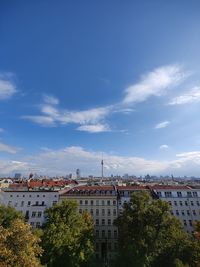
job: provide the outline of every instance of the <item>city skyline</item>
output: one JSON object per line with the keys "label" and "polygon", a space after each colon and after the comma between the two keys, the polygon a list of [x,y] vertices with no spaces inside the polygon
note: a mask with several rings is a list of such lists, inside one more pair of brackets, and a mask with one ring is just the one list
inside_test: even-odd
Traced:
{"label": "city skyline", "polygon": [[82,176],[101,175],[101,160],[104,159],[104,176],[128,173],[136,175],[151,175],[200,176],[200,127],[198,115],[200,111],[200,55],[199,50],[200,32],[199,1],[186,1],[128,1],[124,3],[117,1],[98,2],[89,0],[85,2],[45,1],[40,2],[30,1],[11,2],[1,1],[0,22],[0,32],[1,36],[0,49],[0,175],[12,175],[17,172],[24,174],[32,172],[49,175],[66,175],[80,168]]}

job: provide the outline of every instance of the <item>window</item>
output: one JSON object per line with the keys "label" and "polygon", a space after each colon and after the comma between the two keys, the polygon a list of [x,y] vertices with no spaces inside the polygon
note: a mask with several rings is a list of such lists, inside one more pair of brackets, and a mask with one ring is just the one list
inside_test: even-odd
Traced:
{"label": "window", "polygon": [[40,222],[36,222],[36,227],[40,227]]}
{"label": "window", "polygon": [[34,222],[30,222],[31,226],[34,226]]}
{"label": "window", "polygon": [[39,195],[36,196],[39,197]]}
{"label": "window", "polygon": [[191,202],[191,206],[194,206],[194,204],[192,200]]}
{"label": "window", "polygon": [[96,230],[96,237],[99,238],[99,230]]}
{"label": "window", "polygon": [[176,211],[176,215],[179,215],[179,211],[177,209]]}
{"label": "window", "polygon": [[105,225],[105,219],[102,219],[102,225]]}
{"label": "window", "polygon": [[177,192],[177,196],[180,197],[182,197],[182,192]]}
{"label": "window", "polygon": [[108,206],[110,206],[110,200],[108,200],[107,203]]}
{"label": "window", "polygon": [[117,238],[117,230],[114,230],[114,238]]}
{"label": "window", "polygon": [[42,196],[45,197],[45,195]]}
{"label": "window", "polygon": [[102,216],[105,216],[105,209],[102,209]]}
{"label": "window", "polygon": [[108,225],[111,225],[111,219],[108,219]]}
{"label": "window", "polygon": [[111,210],[109,208],[107,211],[107,215],[110,216],[111,214]]}
{"label": "window", "polygon": [[179,201],[180,206],[184,205],[183,204],[182,201]]}
{"label": "window", "polygon": [[197,192],[193,192],[193,196],[196,197],[198,197]]}
{"label": "window", "polygon": [[79,213],[81,214],[82,213],[82,209],[79,209]]}
{"label": "window", "polygon": [[190,215],[190,211],[188,209],[187,211],[187,215]]}
{"label": "window", "polygon": [[174,201],[174,205],[177,206],[177,201]]}
{"label": "window", "polygon": [[25,197],[25,195],[22,196]]}
{"label": "window", "polygon": [[43,202],[42,200],[42,206],[46,205],[45,204],[44,200]]}
{"label": "window", "polygon": [[21,207],[25,206],[24,205],[24,201],[21,201]]}
{"label": "window", "polygon": [[99,206],[99,200],[96,200],[96,205]]}
{"label": "window", "polygon": [[116,209],[113,210],[113,215],[116,216]]}
{"label": "window", "polygon": [[19,197],[19,195],[16,196]]}
{"label": "window", "polygon": [[185,213],[183,209],[181,212],[184,217],[185,215]]}
{"label": "window", "polygon": [[160,197],[162,197],[162,193],[161,192],[157,192],[157,195]]}
{"label": "window", "polygon": [[80,205],[82,205],[82,200],[79,201]]}
{"label": "window", "polygon": [[111,251],[111,243],[109,242],[107,243],[108,247],[108,250]]}
{"label": "window", "polygon": [[57,195],[54,195],[55,198],[57,198]]}
{"label": "window", "polygon": [[40,218],[42,214],[42,212],[40,210],[38,213],[38,217]]}
{"label": "window", "polygon": [[114,243],[114,246],[115,252],[118,248],[118,243]]}
{"label": "window", "polygon": [[113,205],[116,205],[116,201],[114,199],[113,201]]}
{"label": "window", "polygon": [[90,212],[91,215],[93,215],[93,209],[91,209]]}
{"label": "window", "polygon": [[172,193],[170,192],[165,192],[164,195],[165,193],[165,197],[172,197]]}
{"label": "window", "polygon": [[37,200],[35,205],[38,206],[39,204],[39,202]]}
{"label": "window", "polygon": [[34,210],[32,213],[32,217],[35,217],[36,216],[36,212]]}
{"label": "window", "polygon": [[171,206],[172,205],[171,201],[168,201],[169,205]]}
{"label": "window", "polygon": [[185,200],[185,205],[188,206],[188,202],[186,201]]}
{"label": "window", "polygon": [[197,216],[196,215],[196,212],[197,211],[193,210],[193,215]]}
{"label": "window", "polygon": [[187,192],[187,197],[192,197],[192,192]]}
{"label": "window", "polygon": [[9,201],[8,204],[8,206],[10,206],[12,202],[13,201]]}
{"label": "window", "polygon": [[28,196],[31,197],[31,195]]}
{"label": "window", "polygon": [[99,209],[96,209],[96,214],[98,217],[99,213]]}
{"label": "window", "polygon": [[105,230],[102,230],[102,238],[105,238]]}
{"label": "window", "polygon": [[187,223],[185,219],[184,221],[184,225],[187,226]]}
{"label": "window", "polygon": [[17,207],[18,205],[17,201],[14,206]]}
{"label": "window", "polygon": [[99,243],[96,243],[96,251],[100,250],[99,249]]}
{"label": "window", "polygon": [[88,205],[88,200],[85,200],[85,205]]}
{"label": "window", "polygon": [[111,230],[108,230],[108,238],[111,238]]}
{"label": "window", "polygon": [[199,205],[200,207],[200,204],[198,200],[196,203],[198,207]]}
{"label": "window", "polygon": [[189,220],[189,225],[192,226],[192,220]]}
{"label": "window", "polygon": [[13,197],[13,195],[10,195],[10,197]]}
{"label": "window", "polygon": [[96,225],[99,225],[99,219],[96,219]]}
{"label": "window", "polygon": [[93,199],[92,201],[91,199],[91,205],[95,204],[94,203]]}
{"label": "window", "polygon": [[105,204],[105,201],[103,199],[102,201],[102,206],[106,205]]}

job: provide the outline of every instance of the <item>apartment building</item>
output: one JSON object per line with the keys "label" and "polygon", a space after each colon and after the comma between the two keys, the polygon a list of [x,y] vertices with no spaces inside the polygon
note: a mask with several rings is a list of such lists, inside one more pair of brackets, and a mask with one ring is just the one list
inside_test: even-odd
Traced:
{"label": "apartment building", "polygon": [[170,204],[172,211],[171,211],[173,215],[181,221],[186,231],[191,233],[194,229],[193,227],[196,220],[200,220],[200,191],[199,189],[194,187],[177,185],[178,186],[170,185],[156,185],[151,188],[152,189],[154,193],[156,193],[159,198],[166,201]]}
{"label": "apartment building", "polygon": [[117,248],[117,243],[118,233],[117,228],[113,225],[113,221],[118,217],[117,191],[114,186],[106,186],[79,186],[75,187],[60,195],[60,201],[65,199],[72,200],[76,200],[78,203],[78,210],[80,214],[84,211],[88,211],[92,216],[94,221],[95,227],[95,237],[96,257],[105,261],[109,262],[115,255]]}
{"label": "apartment building", "polygon": [[14,207],[24,215],[26,219],[32,226],[33,227],[40,227],[45,221],[44,211],[48,208],[54,205],[58,202],[59,196],[59,191],[52,190],[48,189],[42,189],[44,190],[36,189],[20,188],[16,189],[8,188],[5,190],[1,190],[0,193],[0,204],[8,206],[12,206]]}

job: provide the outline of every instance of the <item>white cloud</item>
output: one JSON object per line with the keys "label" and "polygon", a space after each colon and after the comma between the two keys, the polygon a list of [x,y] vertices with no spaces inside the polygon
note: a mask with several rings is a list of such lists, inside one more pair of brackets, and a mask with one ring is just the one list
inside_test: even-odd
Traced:
{"label": "white cloud", "polygon": [[170,147],[168,145],[164,144],[160,146],[160,149],[162,150],[166,150]]}
{"label": "white cloud", "polygon": [[173,87],[185,79],[188,75],[182,70],[181,66],[177,65],[170,65],[166,66],[160,67],[142,76],[140,81],[136,84],[132,85],[125,89],[125,97],[123,101],[126,104],[141,102],[145,101],[148,98],[152,96],[160,96],[164,94],[165,94],[166,90],[171,89],[169,88]]}
{"label": "white cloud", "polygon": [[51,105],[58,105],[59,104],[59,100],[55,97],[50,95],[44,95],[44,102]]}
{"label": "white cloud", "polygon": [[106,132],[110,131],[110,129],[108,125],[102,124],[96,124],[92,125],[82,125],[77,128],[80,131],[85,131],[91,133],[95,133]]}
{"label": "white cloud", "polygon": [[2,128],[0,128],[0,133],[4,132],[4,129]]}
{"label": "white cloud", "polygon": [[106,116],[108,116],[111,111],[111,106],[96,108],[80,111],[73,111],[63,110],[51,105],[44,104],[40,106],[40,108],[41,114],[37,116],[27,115],[29,116],[24,116],[21,118],[27,119],[44,126],[50,126],[58,124],[65,125],[72,123],[77,124],[81,126],[96,125],[101,125],[101,121],[103,121]]}
{"label": "white cloud", "polygon": [[10,80],[2,79],[0,76],[0,100],[4,100],[7,99],[11,97],[17,92],[16,89],[15,85]]}
{"label": "white cloud", "polygon": [[167,127],[170,123],[169,121],[165,121],[158,123],[155,127],[155,129],[159,129]]}
{"label": "white cloud", "polygon": [[184,104],[195,103],[200,102],[200,87],[194,87],[194,88],[186,93],[177,97],[173,98],[169,103],[169,105],[180,105]]}
{"label": "white cloud", "polygon": [[39,124],[43,126],[54,126],[54,121],[51,117],[47,116],[41,116],[43,115],[39,116],[41,115],[37,116],[33,116],[29,115],[31,116],[22,116],[23,119],[27,119],[35,123]]}
{"label": "white cloud", "polygon": [[13,154],[17,153],[17,152],[19,149],[3,143],[0,143],[0,152],[5,152]]}

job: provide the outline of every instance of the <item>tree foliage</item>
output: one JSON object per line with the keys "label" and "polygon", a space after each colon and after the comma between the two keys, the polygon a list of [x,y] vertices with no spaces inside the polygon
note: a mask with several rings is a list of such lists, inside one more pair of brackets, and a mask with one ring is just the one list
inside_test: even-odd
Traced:
{"label": "tree foliage", "polygon": [[123,266],[130,267],[128,266],[149,267],[168,267],[189,266],[194,267],[198,266],[198,262],[200,259],[199,247],[196,242],[192,241],[188,234],[184,232],[180,222],[175,217],[170,214],[170,207],[167,202],[160,200],[153,200],[149,194],[145,192],[133,193],[130,203],[125,204],[123,214],[117,219],[115,223],[118,227],[119,231],[119,256],[117,260],[116,266]]}
{"label": "tree foliage", "polygon": [[60,266],[58,267],[66,266],[70,267],[83,266],[89,261],[93,253],[93,222],[90,214],[86,212],[81,215],[77,212],[77,203],[72,201],[64,201],[52,207],[47,210],[46,213],[47,220],[44,226],[44,232],[42,242],[44,250],[44,255],[43,260],[49,267],[53,267]]}
{"label": "tree foliage", "polygon": [[0,266],[3,267],[31,267],[29,266],[36,267],[40,267],[41,265],[38,257],[41,256],[42,250],[38,244],[40,240],[37,236],[33,234],[31,230],[31,226],[20,219],[15,219],[10,223],[10,227],[5,228],[1,224],[0,229]]}
{"label": "tree foliage", "polygon": [[23,215],[13,207],[9,206],[6,206],[0,205],[0,225],[4,227],[5,228],[10,227],[10,226],[15,219],[20,218],[18,219],[23,219]]}

